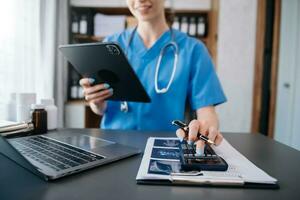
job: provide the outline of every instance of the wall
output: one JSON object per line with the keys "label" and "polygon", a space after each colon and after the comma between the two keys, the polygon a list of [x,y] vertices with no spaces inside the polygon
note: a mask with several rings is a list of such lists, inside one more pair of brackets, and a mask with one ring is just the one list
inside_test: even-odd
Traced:
{"label": "wall", "polygon": [[278,141],[291,146],[300,150],[300,132],[299,134],[300,126],[300,79],[299,81],[300,73],[300,9],[300,2],[297,0],[282,0],[281,19],[280,45],[279,54],[278,79],[277,92],[275,134],[274,138]]}
{"label": "wall", "polygon": [[217,70],[228,100],[226,104],[221,105],[217,110],[219,114],[221,125],[221,130],[229,132],[250,132],[251,128],[253,88],[255,58],[256,22],[257,4],[256,0],[247,1],[233,0],[220,0],[219,21],[218,49]]}

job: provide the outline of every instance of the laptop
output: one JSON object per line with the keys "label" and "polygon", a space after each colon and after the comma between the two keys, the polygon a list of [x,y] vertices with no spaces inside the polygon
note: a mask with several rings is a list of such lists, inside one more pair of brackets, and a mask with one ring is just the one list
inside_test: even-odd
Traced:
{"label": "laptop", "polygon": [[127,146],[110,141],[101,138],[83,134],[72,130],[73,131],[56,132],[40,135],[35,135],[8,139],[0,135],[0,153],[1,153],[18,164],[47,181],[57,179],[92,168],[109,163],[131,156],[141,153],[139,149]]}

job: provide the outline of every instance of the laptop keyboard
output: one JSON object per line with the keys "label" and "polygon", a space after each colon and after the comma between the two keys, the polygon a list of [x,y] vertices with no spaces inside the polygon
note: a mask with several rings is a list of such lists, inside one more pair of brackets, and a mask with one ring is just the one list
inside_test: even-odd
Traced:
{"label": "laptop keyboard", "polygon": [[105,158],[98,155],[81,149],[58,141],[52,139],[47,137],[39,136],[24,138],[20,138],[16,140],[11,141],[12,144],[23,156],[28,157],[49,167],[57,171],[63,170],[99,160]]}

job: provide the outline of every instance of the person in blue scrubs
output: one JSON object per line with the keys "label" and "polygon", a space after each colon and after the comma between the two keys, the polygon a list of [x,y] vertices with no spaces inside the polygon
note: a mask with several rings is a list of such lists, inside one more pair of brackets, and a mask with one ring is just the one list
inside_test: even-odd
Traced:
{"label": "person in blue scrubs", "polygon": [[[151,130],[155,131],[168,130],[176,130],[171,123],[174,119],[184,120],[184,116],[186,101],[190,104],[192,109],[196,111],[197,118],[189,123],[189,135],[185,137],[185,133],[179,128],[176,132],[177,136],[181,139],[185,138],[196,143],[197,147],[197,153],[202,154],[204,143],[196,138],[199,131],[217,144],[221,143],[223,137],[219,130],[219,124],[217,115],[215,111],[215,106],[225,102],[226,98],[223,91],[217,76],[210,56],[205,46],[202,42],[183,33],[177,30],[169,28],[165,18],[164,7],[165,0],[127,0],[127,4],[131,12],[138,19],[138,24],[136,29],[129,29],[106,38],[105,41],[111,41],[118,42],[126,53],[129,61],[134,70],[151,99],[151,103],[144,103],[128,102],[128,113],[121,110],[121,102],[105,100],[113,94],[113,89],[107,84],[92,85],[94,80],[86,78],[80,80],[80,84],[83,86],[85,97],[91,108],[96,114],[103,115],[101,124],[101,128],[106,129],[118,129]],[[162,48],[173,40],[178,45],[178,60],[173,80],[168,90],[164,93],[158,93],[155,87],[155,72],[160,53]],[[169,47],[163,54],[157,78],[157,88],[163,88],[167,86],[172,75],[173,65],[175,61],[174,54],[175,51],[173,47]]]}

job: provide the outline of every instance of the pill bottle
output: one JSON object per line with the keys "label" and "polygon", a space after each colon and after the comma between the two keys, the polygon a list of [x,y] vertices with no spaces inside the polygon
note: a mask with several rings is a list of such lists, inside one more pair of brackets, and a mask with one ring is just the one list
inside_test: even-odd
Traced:
{"label": "pill bottle", "polygon": [[54,104],[54,99],[41,99],[41,104],[45,105],[45,109],[47,113],[47,126],[48,130],[53,130],[57,128],[58,121],[57,120],[58,118],[57,111],[58,113],[57,108]]}
{"label": "pill bottle", "polygon": [[31,105],[32,121],[34,125],[34,131],[36,134],[40,134],[47,133],[47,113],[43,104],[33,104]]}

